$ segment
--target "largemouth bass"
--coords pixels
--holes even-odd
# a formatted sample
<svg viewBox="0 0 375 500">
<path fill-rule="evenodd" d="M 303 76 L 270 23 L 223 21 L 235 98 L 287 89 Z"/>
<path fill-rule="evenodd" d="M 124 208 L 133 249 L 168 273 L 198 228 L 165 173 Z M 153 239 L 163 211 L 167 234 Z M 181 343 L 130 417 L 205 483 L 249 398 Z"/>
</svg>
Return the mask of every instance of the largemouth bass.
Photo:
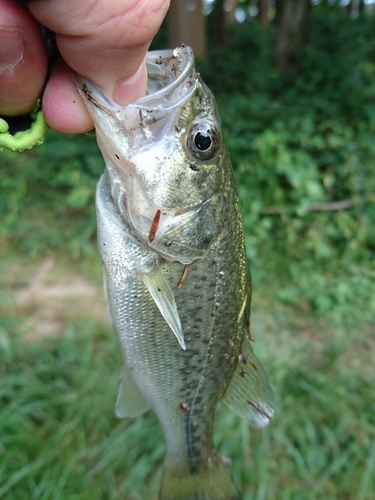
<svg viewBox="0 0 375 500">
<path fill-rule="evenodd" d="M 217 403 L 221 399 L 253 426 L 262 427 L 268 423 L 274 412 L 273 395 L 262 367 L 255 356 L 248 336 L 251 292 L 250 276 L 245 255 L 243 228 L 231 164 L 224 142 L 218 113 L 213 96 L 195 71 L 193 54 L 190 48 L 182 47 L 171 51 L 149 52 L 147 56 L 148 94 L 133 104 L 121 108 L 93 84 L 77 75 L 76 82 L 95 124 L 97 139 L 107 167 L 97 186 L 98 245 L 103 264 L 106 298 L 110 320 L 117 332 L 124 361 L 115 413 L 120 417 L 136 417 L 152 407 L 160 422 L 166 442 L 166 454 L 160 496 L 161 500 L 238 500 L 241 496 L 213 447 L 213 422 Z"/>
</svg>

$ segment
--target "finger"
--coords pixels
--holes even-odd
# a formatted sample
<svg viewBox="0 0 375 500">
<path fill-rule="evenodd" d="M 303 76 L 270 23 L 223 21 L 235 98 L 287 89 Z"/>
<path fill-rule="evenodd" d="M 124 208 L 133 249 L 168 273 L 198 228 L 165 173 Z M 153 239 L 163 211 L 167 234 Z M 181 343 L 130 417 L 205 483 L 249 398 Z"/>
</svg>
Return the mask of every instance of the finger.
<svg viewBox="0 0 375 500">
<path fill-rule="evenodd" d="M 57 33 L 56 38 L 61 54 L 69 66 L 98 85 L 110 96 L 122 104 L 144 94 L 146 85 L 146 74 L 143 61 L 148 48 L 164 17 L 169 4 L 168 0 L 82 0 L 78 2 L 74 0 L 37 0 L 29 5 L 29 9 L 38 20 Z"/>
<path fill-rule="evenodd" d="M 54 66 L 43 95 L 43 112 L 46 120 L 52 128 L 62 133 L 68 133 L 77 134 L 86 132 L 94 127 L 93 123 L 80 96 L 73 78 L 72 72 L 65 62 L 61 60 Z"/>
<path fill-rule="evenodd" d="M 0 114 L 7 116 L 13 116 L 29 112 L 34 106 L 41 93 L 46 76 L 47 68 L 47 58 L 44 43 L 38 26 L 26 8 L 15 4 L 10 0 L 0 0 Z"/>
</svg>

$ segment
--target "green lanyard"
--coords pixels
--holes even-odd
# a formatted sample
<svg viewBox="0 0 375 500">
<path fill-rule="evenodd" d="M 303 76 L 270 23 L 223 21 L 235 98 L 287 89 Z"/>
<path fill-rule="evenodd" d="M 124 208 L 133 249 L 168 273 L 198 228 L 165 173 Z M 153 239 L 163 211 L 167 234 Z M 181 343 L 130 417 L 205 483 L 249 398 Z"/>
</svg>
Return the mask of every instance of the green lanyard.
<svg viewBox="0 0 375 500">
<path fill-rule="evenodd" d="M 26 117 L 16 117 L 16 120 L 6 117 L 0 117 L 0 150 L 7 149 L 20 152 L 33 147 L 42 143 L 49 127 L 44 117 L 41 107 L 41 102 L 39 98 L 34 108 Z M 25 127 L 22 123 L 26 123 L 26 129 Z"/>
<path fill-rule="evenodd" d="M 42 110 L 41 99 L 38 99 L 32 111 L 26 115 L 12 117 L 8 117 L 0 115 L 0 150 L 7 149 L 20 152 L 33 147 L 42 143 L 47 132 L 50 128 L 45 119 Z M 40 24 L 40 27 L 46 46 L 48 61 L 48 67 L 47 80 L 51 66 L 59 58 L 59 53 L 55 41 L 54 33 Z M 20 4 L 25 5 L 33 0 L 15 0 Z"/>
</svg>

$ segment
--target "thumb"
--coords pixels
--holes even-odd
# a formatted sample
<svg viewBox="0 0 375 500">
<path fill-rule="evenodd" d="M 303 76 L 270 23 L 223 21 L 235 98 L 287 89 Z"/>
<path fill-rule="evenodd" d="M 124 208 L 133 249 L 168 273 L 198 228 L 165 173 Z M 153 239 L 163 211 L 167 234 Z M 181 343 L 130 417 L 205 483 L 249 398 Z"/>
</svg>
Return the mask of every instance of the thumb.
<svg viewBox="0 0 375 500">
<path fill-rule="evenodd" d="M 56 32 L 56 39 L 61 55 L 68 66 L 78 73 L 92 81 L 103 89 L 105 93 L 117 102 L 124 105 L 137 99 L 145 93 L 147 80 L 144 58 L 151 42 L 162 22 L 169 6 L 169 0 L 79 0 L 37 0 L 29 5 L 29 9 L 35 18 L 50 29 Z M 43 106 L 47 119 L 53 127 L 62 130 L 54 124 L 55 116 L 58 111 L 56 96 L 56 88 L 75 86 L 67 73 L 60 70 L 59 75 L 63 75 L 64 81 L 59 78 L 51 78 L 51 84 L 47 87 Z M 48 115 L 49 109 L 48 102 L 53 102 L 53 116 Z M 64 105 L 65 117 L 69 114 L 69 107 L 65 101 Z M 65 91 L 64 95 L 73 97 L 73 89 Z M 74 112 L 78 109 L 75 105 Z"/>
</svg>

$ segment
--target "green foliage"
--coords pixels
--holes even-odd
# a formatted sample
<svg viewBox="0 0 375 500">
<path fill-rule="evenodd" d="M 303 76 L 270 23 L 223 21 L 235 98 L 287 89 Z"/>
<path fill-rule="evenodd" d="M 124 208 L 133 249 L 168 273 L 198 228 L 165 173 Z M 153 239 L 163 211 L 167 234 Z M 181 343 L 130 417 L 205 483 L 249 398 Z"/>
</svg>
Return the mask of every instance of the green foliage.
<svg viewBox="0 0 375 500">
<path fill-rule="evenodd" d="M 0 189 L 0 237 L 4 244 L 17 245 L 32 255 L 39 255 L 51 250 L 60 250 L 74 257 L 84 254 L 92 253 L 92 244 L 96 231 L 94 201 L 96 184 L 103 169 L 103 160 L 98 150 L 94 136 L 62 136 L 51 130 L 42 146 L 22 154 L 5 151 L 1 152 Z"/>
<path fill-rule="evenodd" d="M 95 329 L 88 321 L 69 326 L 63 338 L 56 342 L 49 340 L 30 345 L 22 341 L 10 341 L 7 355 L 1 354 L 0 367 L 2 378 L 0 401 L 0 498 L 5 499 L 54 499 L 138 499 L 147 498 L 148 485 L 159 481 L 158 466 L 165 452 L 162 437 L 155 417 L 150 413 L 144 418 L 136 420 L 117 421 L 114 416 L 114 405 L 121 362 L 115 335 Z M 15 327 L 5 330 L 14 334 Z M 148 439 L 142 439 L 143 432 Z"/>
<path fill-rule="evenodd" d="M 375 221 L 375 173 L 373 168 L 375 155 L 375 65 L 374 17 L 362 17 L 352 20 L 344 9 L 312 9 L 308 45 L 294 54 L 299 72 L 281 73 L 272 68 L 273 29 L 266 30 L 251 20 L 232 30 L 229 46 L 222 48 L 212 48 L 208 62 L 202 65 L 202 73 L 217 97 L 242 200 L 248 251 L 257 278 L 268 281 L 271 287 L 277 280 L 280 300 L 296 304 L 303 298 L 319 313 L 333 312 L 337 316 L 374 321 L 375 268 L 372 256 L 375 249 L 374 227 Z M 345 209 L 333 210 L 337 201 L 344 201 Z"/>
</svg>

